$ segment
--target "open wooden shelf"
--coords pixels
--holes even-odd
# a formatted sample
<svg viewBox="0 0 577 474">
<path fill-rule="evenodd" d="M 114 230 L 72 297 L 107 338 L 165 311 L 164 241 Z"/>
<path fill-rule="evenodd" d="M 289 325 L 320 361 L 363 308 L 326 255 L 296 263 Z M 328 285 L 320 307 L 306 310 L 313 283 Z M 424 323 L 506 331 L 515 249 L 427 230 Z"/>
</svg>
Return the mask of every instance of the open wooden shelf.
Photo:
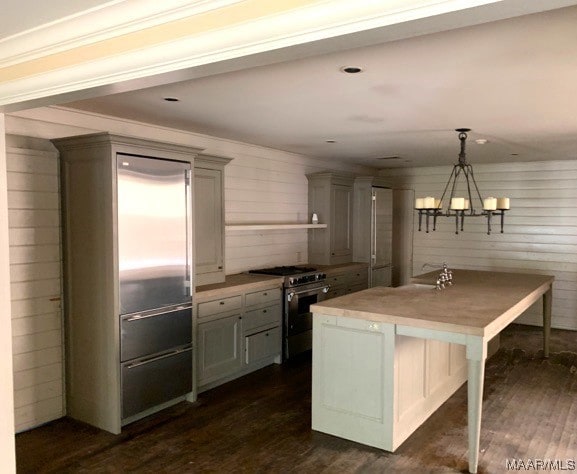
<svg viewBox="0 0 577 474">
<path fill-rule="evenodd" d="M 225 231 L 234 231 L 257 230 L 272 230 L 305 229 L 326 228 L 328 224 L 225 224 Z"/>
</svg>

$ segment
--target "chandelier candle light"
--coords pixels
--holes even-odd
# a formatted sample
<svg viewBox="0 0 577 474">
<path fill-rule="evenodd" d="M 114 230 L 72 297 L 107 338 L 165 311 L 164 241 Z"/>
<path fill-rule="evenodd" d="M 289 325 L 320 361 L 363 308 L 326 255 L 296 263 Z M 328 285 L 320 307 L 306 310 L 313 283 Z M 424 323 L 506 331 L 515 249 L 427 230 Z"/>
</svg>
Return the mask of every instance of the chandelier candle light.
<svg viewBox="0 0 577 474">
<path fill-rule="evenodd" d="M 503 233 L 505 211 L 510 210 L 510 199 L 506 197 L 497 198 L 493 197 L 482 198 L 475 180 L 472 166 L 467 163 L 465 150 L 468 128 L 460 128 L 455 130 L 459 133 L 458 137 L 461 143 L 461 149 L 458 163 L 454 167 L 440 199 L 429 196 L 422 198 L 417 198 L 415 202 L 415 208 L 418 212 L 419 220 L 418 230 L 421 231 L 422 223 L 422 217 L 425 216 L 426 222 L 426 230 L 428 234 L 430 218 L 433 217 L 433 231 L 436 230 L 437 217 L 455 217 L 455 234 L 464 229 L 464 216 L 475 217 L 485 217 L 487 221 L 487 234 L 491 235 L 491 223 L 493 215 L 500 216 L 501 233 Z M 467 197 L 462 197 L 455 196 L 455 192 L 460 175 L 464 175 L 467 191 Z M 443 201 L 450 185 L 450 194 L 448 198 L 449 207 L 443 212 Z M 475 211 L 473 194 L 475 193 L 482 211 Z"/>
</svg>

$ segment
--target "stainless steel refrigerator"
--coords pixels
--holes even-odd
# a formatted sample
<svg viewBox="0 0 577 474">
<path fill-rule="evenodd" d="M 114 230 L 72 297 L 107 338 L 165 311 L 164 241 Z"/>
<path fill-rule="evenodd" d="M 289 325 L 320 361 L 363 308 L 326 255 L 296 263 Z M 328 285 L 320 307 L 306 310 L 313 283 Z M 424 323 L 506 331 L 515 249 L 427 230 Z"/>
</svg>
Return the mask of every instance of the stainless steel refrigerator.
<svg viewBox="0 0 577 474">
<path fill-rule="evenodd" d="M 370 286 L 391 286 L 392 259 L 393 211 L 392 193 L 391 189 L 373 186 L 372 191 L 371 230 Z"/>
<path fill-rule="evenodd" d="M 119 285 L 122 412 L 123 420 L 192 391 L 192 360 L 191 231 L 191 216 L 190 163 L 117 154 L 117 210 Z"/>
</svg>

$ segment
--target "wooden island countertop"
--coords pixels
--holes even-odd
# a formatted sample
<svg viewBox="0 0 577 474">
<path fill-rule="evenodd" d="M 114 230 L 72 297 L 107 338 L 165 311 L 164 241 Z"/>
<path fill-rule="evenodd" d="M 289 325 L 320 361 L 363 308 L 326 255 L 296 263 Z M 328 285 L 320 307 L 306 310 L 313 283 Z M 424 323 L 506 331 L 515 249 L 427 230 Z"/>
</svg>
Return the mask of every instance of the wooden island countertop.
<svg viewBox="0 0 577 474">
<path fill-rule="evenodd" d="M 375 287 L 311 305 L 313 316 L 313 356 L 312 429 L 387 450 L 392 452 L 467 380 L 468 406 L 469 472 L 476 473 L 478 466 L 485 362 L 489 341 L 541 298 L 543 303 L 543 355 L 548 358 L 553 276 L 546 275 L 464 270 L 453 270 L 453 285 L 440 290 L 434 288 L 440 271 L 429 273 L 413 278 L 410 285 L 395 288 Z"/>
<path fill-rule="evenodd" d="M 453 273 L 453 285 L 441 290 L 423 287 L 418 285 L 435 285 L 438 272 L 431 272 L 412 279 L 413 284 L 394 288 L 388 287 L 375 287 L 315 304 L 311 310 L 316 313 L 362 319 L 370 321 L 398 324 L 434 330 L 446 331 L 488 337 L 493 337 L 518 316 L 521 306 L 528 308 L 553 282 L 554 276 L 543 275 L 464 270 L 455 269 Z"/>
</svg>

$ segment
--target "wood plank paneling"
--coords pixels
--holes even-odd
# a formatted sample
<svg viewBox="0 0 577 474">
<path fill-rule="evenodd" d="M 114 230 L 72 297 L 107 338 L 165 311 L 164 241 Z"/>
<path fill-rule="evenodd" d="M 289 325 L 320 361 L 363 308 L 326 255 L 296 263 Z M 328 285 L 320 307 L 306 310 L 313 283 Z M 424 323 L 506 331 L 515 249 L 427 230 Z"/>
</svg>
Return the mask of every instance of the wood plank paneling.
<svg viewBox="0 0 577 474">
<path fill-rule="evenodd" d="M 456 236 L 454 232 L 455 223 L 445 218 L 440 219 L 436 232 L 417 232 L 418 223 L 416 212 L 412 217 L 415 230 L 413 240 L 413 274 L 422 273 L 424 263 L 441 264 L 445 261 L 451 267 L 472 269 L 551 274 L 555 276 L 552 323 L 554 327 L 577 330 L 577 160 L 473 165 L 477 182 L 484 196 L 511 196 L 511 209 L 505 216 L 505 234 L 500 234 L 495 224 L 492 235 L 487 235 L 485 220 L 481 218 L 465 218 L 465 231 Z M 440 198 L 450 172 L 450 167 L 431 167 L 390 170 L 383 170 L 381 174 L 392 180 L 397 187 L 415 190 L 415 196 L 435 195 Z M 541 305 L 537 304 L 526 311 L 519 322 L 541 325 Z"/>
<path fill-rule="evenodd" d="M 328 167 L 319 166 L 318 161 L 301 156 L 297 158 L 271 150 L 271 156 L 267 158 L 246 153 L 239 154 L 225 169 L 225 219 L 227 223 L 306 223 L 311 221 L 308 212 L 308 181 L 305 174 L 318 171 L 327 171 Z M 305 264 L 308 259 L 308 232 L 305 228 L 294 230 L 242 231 L 227 231 L 226 236 L 226 274 L 233 274 L 256 268 L 284 265 Z"/>
<path fill-rule="evenodd" d="M 15 426 L 16 431 L 26 430 L 64 415 L 63 380 L 63 351 L 62 312 L 60 306 L 62 282 L 59 174 L 58 156 L 49 141 L 44 143 L 41 150 L 28 148 L 22 144 L 38 145 L 38 141 L 28 141 L 19 137 L 8 137 L 8 190 L 13 353 L 14 357 L 14 380 Z"/>
</svg>

